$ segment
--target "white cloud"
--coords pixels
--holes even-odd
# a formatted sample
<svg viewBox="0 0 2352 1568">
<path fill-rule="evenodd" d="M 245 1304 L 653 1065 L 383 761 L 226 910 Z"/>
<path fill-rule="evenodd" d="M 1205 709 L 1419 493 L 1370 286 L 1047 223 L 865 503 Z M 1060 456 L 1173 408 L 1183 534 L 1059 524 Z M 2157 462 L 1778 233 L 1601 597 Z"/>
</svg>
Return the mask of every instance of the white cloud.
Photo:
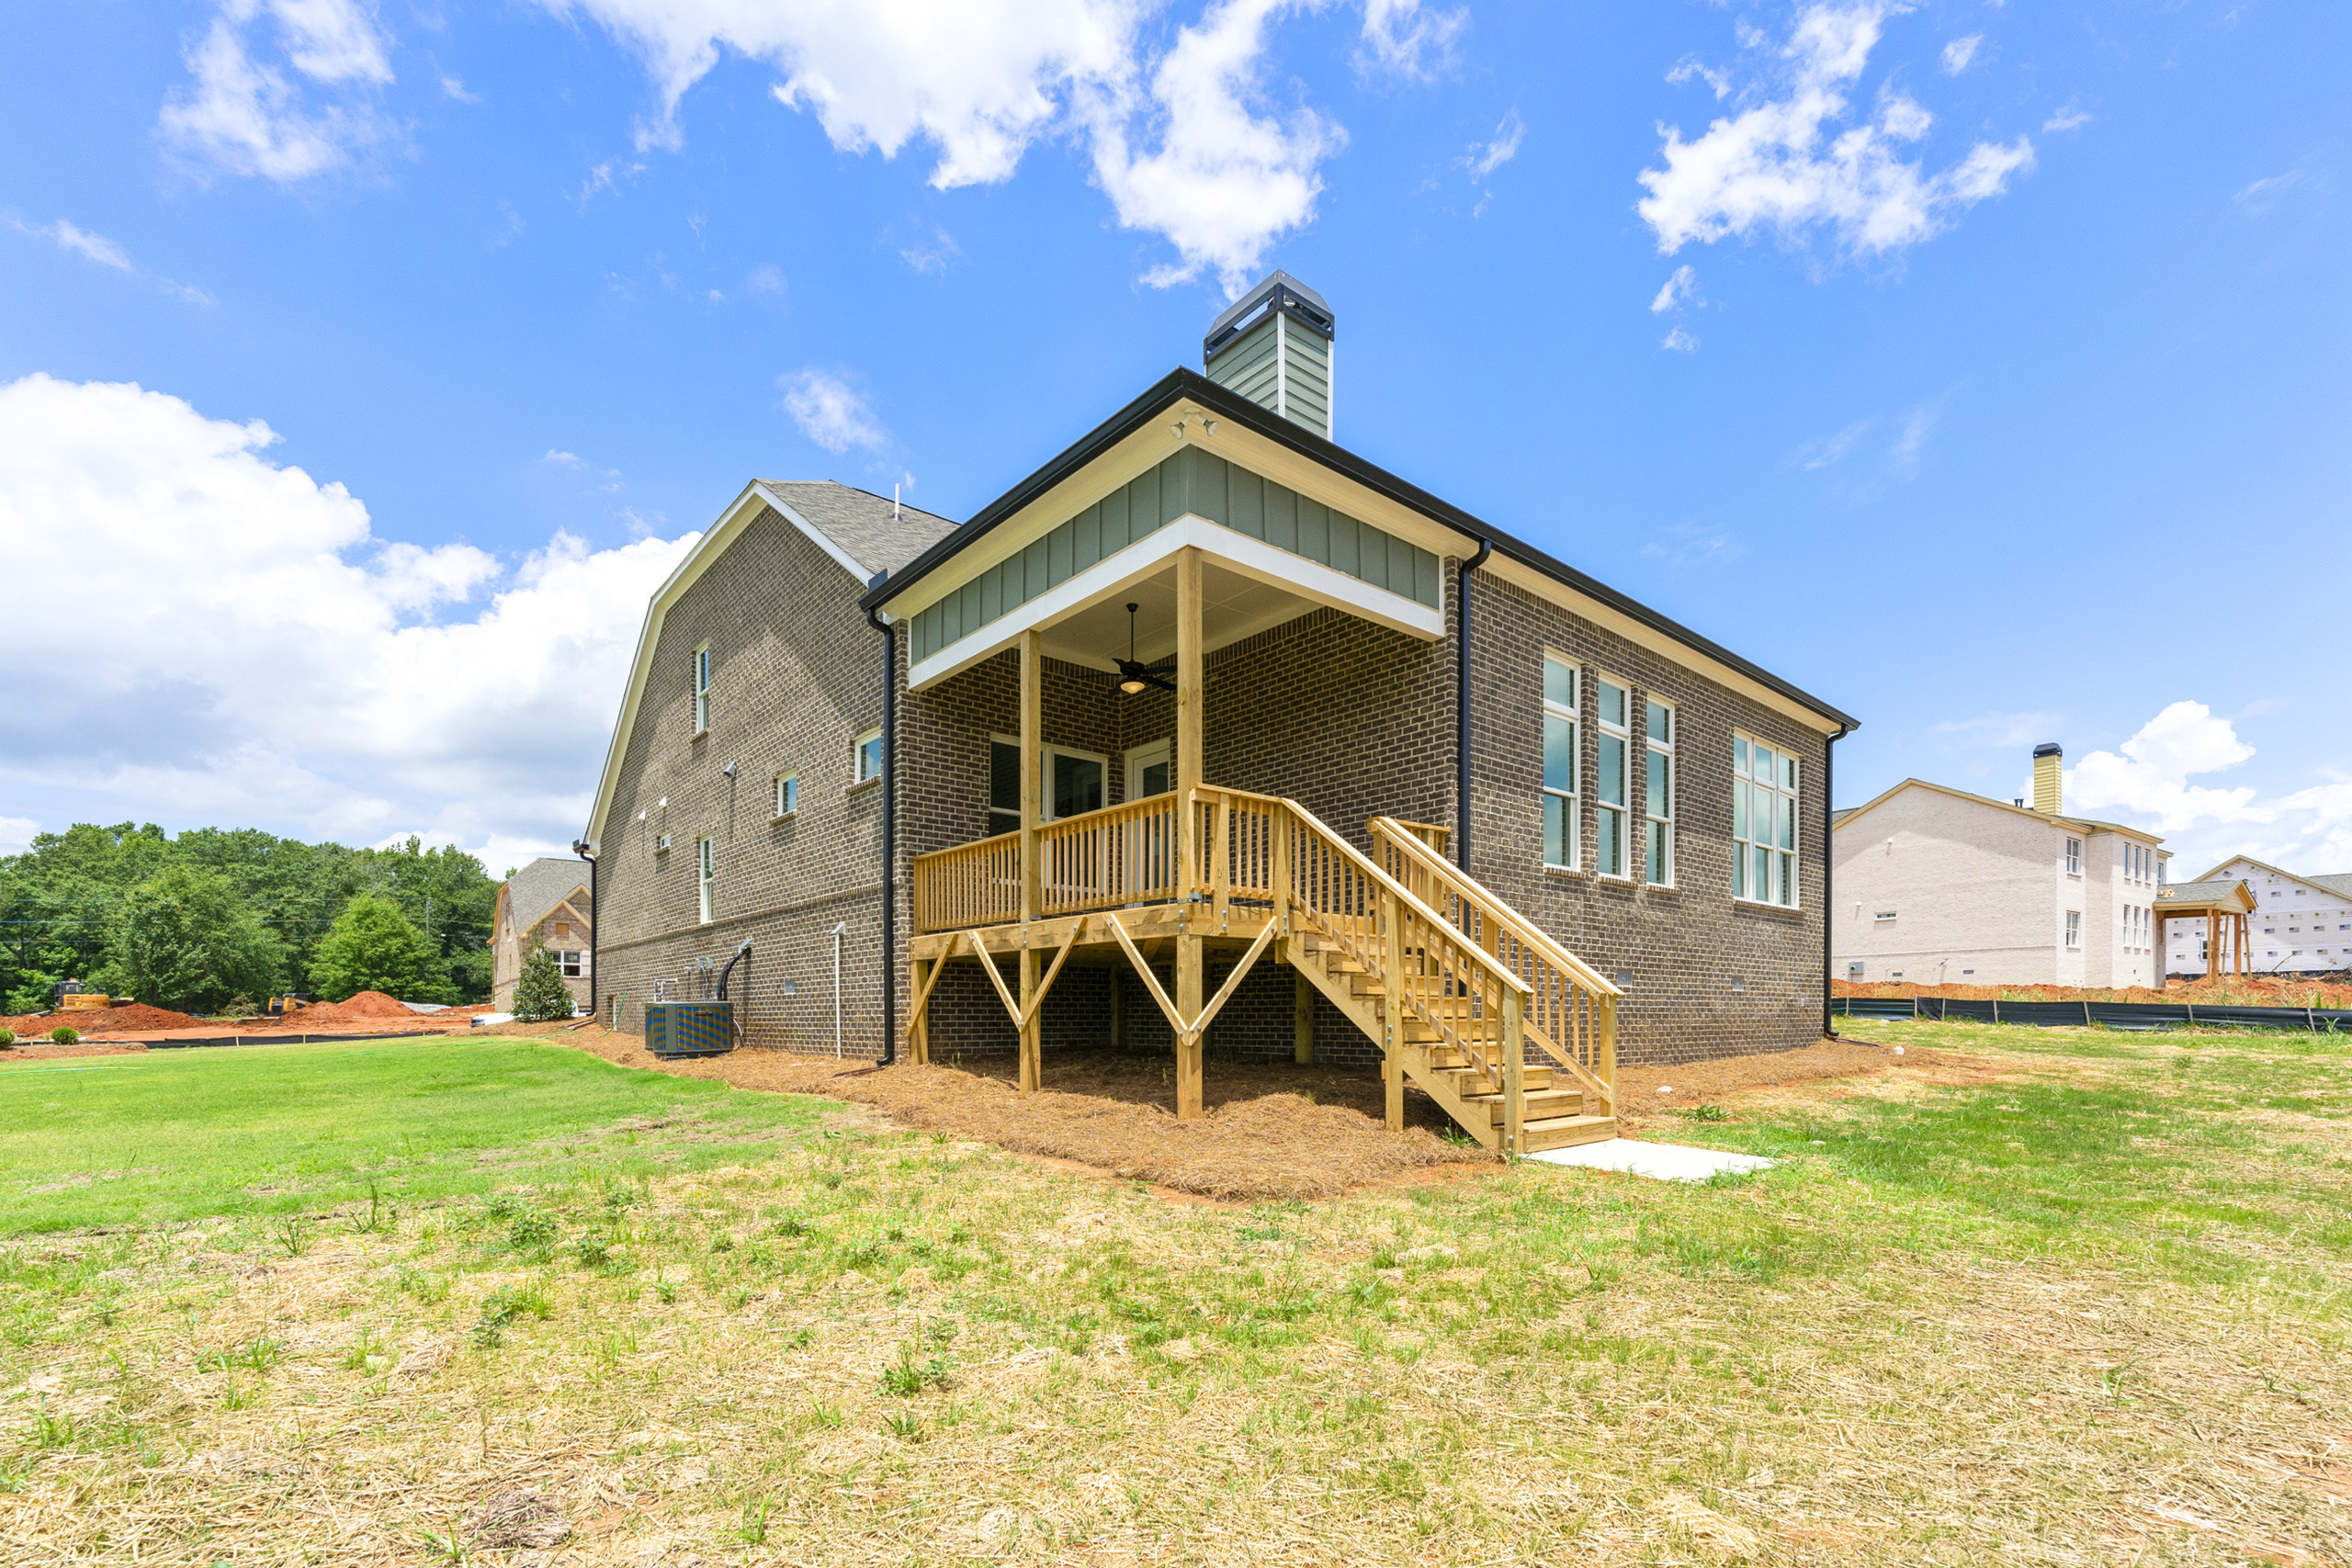
<svg viewBox="0 0 2352 1568">
<path fill-rule="evenodd" d="M 786 291 L 786 281 L 781 268 L 774 264 L 763 264 L 747 275 L 746 287 L 755 293 L 765 294 L 776 294 Z"/>
<path fill-rule="evenodd" d="M 19 617 L 30 634 L 0 643 L 0 790 L 51 819 L 170 813 L 183 821 L 253 822 L 362 842 L 430 824 L 475 842 L 493 833 L 539 842 L 566 842 L 583 819 L 647 598 L 694 541 L 650 538 L 605 551 L 561 532 L 513 568 L 467 543 L 426 547 L 377 538 L 360 501 L 265 454 L 277 438 L 266 424 L 209 419 L 181 400 L 129 384 L 74 383 L 36 375 L 0 388 L 0 568 L 11 581 L 68 581 L 96 558 L 108 562 L 107 593 L 31 601 Z"/>
<path fill-rule="evenodd" d="M 1830 435 L 1806 443 L 1795 453 L 1795 459 L 1805 470 L 1817 470 L 1830 467 L 1841 460 L 1877 423 L 1874 415 L 1852 423 Z"/>
<path fill-rule="evenodd" d="M 114 241 L 61 219 L 46 225 L 33 225 L 10 216 L 6 222 L 22 233 L 52 241 L 60 249 L 106 267 L 134 276 L 145 276 L 122 247 Z M 170 295 L 190 303 L 209 306 L 215 302 L 205 290 L 155 276 L 151 280 Z"/>
<path fill-rule="evenodd" d="M 854 446 L 874 448 L 885 445 L 888 438 L 862 395 L 834 376 L 816 369 L 806 369 L 778 381 L 786 393 L 783 405 L 805 436 L 830 453 L 842 454 Z"/>
<path fill-rule="evenodd" d="M 1940 68 L 1946 75 L 1956 75 L 1966 70 L 1975 58 L 1984 41 L 1984 35 L 1978 34 L 1954 39 L 1944 47 L 1939 57 Z"/>
<path fill-rule="evenodd" d="M 1252 113 L 1266 26 L 1285 0 L 1219 0 L 1196 26 L 1183 28 L 1150 75 L 1147 105 L 1133 92 L 1096 95 L 1090 107 L 1096 181 L 1111 199 L 1122 226 L 1163 233 L 1178 250 L 1179 261 L 1148 271 L 1146 281 L 1163 287 L 1214 270 L 1229 297 L 1245 288 L 1274 239 L 1311 220 L 1320 190 L 1319 164 L 1346 142 L 1342 128 L 1301 106 L 1283 121 Z M 1138 153 L 1131 144 L 1137 118 L 1159 132 L 1158 151 Z"/>
<path fill-rule="evenodd" d="M 1700 345 L 1700 340 L 1694 335 L 1679 326 L 1672 328 L 1662 342 L 1661 346 L 1668 350 L 1685 353 L 1695 353 Z"/>
<path fill-rule="evenodd" d="M 2188 784 L 2188 777 L 2226 771 L 2254 757 L 2256 750 L 2237 737 L 2230 720 L 2215 716 L 2203 703 L 2182 701 L 2170 704 L 2118 749 L 2120 754 L 2094 750 L 2065 773 L 2069 809 L 2115 809 L 2152 820 L 2160 830 L 2186 829 L 2200 820 L 2242 820 L 2253 807 L 2257 792 L 2251 786 L 2220 789 Z"/>
<path fill-rule="evenodd" d="M 1678 128 L 1662 127 L 1664 169 L 1642 169 L 1636 178 L 1649 191 L 1635 209 L 1657 234 L 1661 253 L 1771 229 L 1792 243 L 1825 227 L 1850 252 L 1883 254 L 1923 241 L 1944 230 L 1960 210 L 2003 191 L 2011 176 L 2032 166 L 2032 146 L 2023 136 L 2011 144 L 1978 142 L 1958 164 L 1933 175 L 1901 151 L 1928 134 L 1933 117 L 1898 91 L 1882 94 L 1874 117 L 1852 118 L 1847 96 L 1880 39 L 1885 17 L 1902 8 L 1875 0 L 1843 6 L 1833 2 L 1811 5 L 1799 15 L 1767 91 L 1736 115 L 1715 119 L 1700 138 L 1685 142 Z"/>
<path fill-rule="evenodd" d="M 917 272 L 931 276 L 943 275 L 962 254 L 959 244 L 944 231 L 934 227 L 927 237 L 922 237 L 899 251 L 901 258 Z"/>
<path fill-rule="evenodd" d="M 2267 212 L 2286 195 L 2305 181 L 2309 171 L 2299 167 L 2276 175 L 2256 179 L 2236 192 L 2233 199 L 2244 210 L 2257 216 Z"/>
<path fill-rule="evenodd" d="M 468 90 L 460 78 L 445 73 L 440 79 L 440 85 L 446 96 L 453 100 L 469 104 L 479 104 L 484 101 L 481 96 Z"/>
<path fill-rule="evenodd" d="M 389 39 L 358 0 L 222 0 L 206 32 L 184 54 L 195 81 L 168 98 L 159 118 L 165 138 L 202 167 L 232 175 L 292 184 L 341 167 L 360 149 L 393 133 L 374 104 L 370 92 L 393 83 Z M 255 35 L 269 32 L 284 64 L 309 85 L 290 79 L 286 70 L 254 57 Z"/>
<path fill-rule="evenodd" d="M 1652 313 L 1661 313 L 1699 299 L 1694 267 L 1687 264 L 1679 266 L 1672 272 L 1654 298 L 1649 308 Z"/>
<path fill-rule="evenodd" d="M 40 822 L 32 818 L 0 816 L 0 854 L 18 853 L 29 849 L 32 840 L 40 830 Z"/>
<path fill-rule="evenodd" d="M 1422 11 L 1419 0 L 1366 0 L 1359 58 L 1363 63 L 1410 80 L 1429 80 L 1453 64 L 1453 49 L 1470 22 L 1467 7 L 1446 11 Z"/>
<path fill-rule="evenodd" d="M 1729 73 L 1711 68 L 1695 60 L 1685 60 L 1668 72 L 1666 79 L 1668 83 L 1679 85 L 1695 79 L 1705 80 L 1719 100 L 1729 96 L 1733 84 Z"/>
<path fill-rule="evenodd" d="M 1471 143 L 1463 163 L 1473 181 L 1482 181 L 1516 156 L 1523 141 L 1524 126 L 1515 107 L 1507 112 L 1498 126 L 1492 138 L 1487 141 Z"/>
<path fill-rule="evenodd" d="M 2042 123 L 2042 130 L 2049 132 L 2064 132 L 2072 130 L 2090 122 L 2093 116 L 2071 103 L 2053 114 Z"/>
<path fill-rule="evenodd" d="M 537 0 L 548 12 L 595 20 L 642 59 L 654 85 L 657 105 L 639 129 L 639 147 L 681 145 L 683 96 L 728 53 L 766 63 L 782 74 L 774 93 L 784 105 L 813 114 L 835 149 L 891 158 L 916 142 L 937 152 L 930 181 L 940 189 L 1006 181 L 1038 140 L 1065 133 L 1082 142 L 1121 226 L 1165 236 L 1177 260 L 1148 269 L 1147 281 L 1161 287 L 1213 273 L 1230 292 L 1244 286 L 1275 240 L 1314 218 L 1321 163 L 1346 144 L 1341 127 L 1309 107 L 1269 111 L 1261 80 L 1272 24 L 1291 13 L 1323 10 L 1329 0 L 1213 0 L 1158 53 L 1143 24 L 1159 10 L 1153 0 Z M 1359 52 L 1362 62 L 1404 77 L 1426 77 L 1442 67 L 1467 13 L 1421 10 L 1419 0 L 1368 0 Z"/>
</svg>

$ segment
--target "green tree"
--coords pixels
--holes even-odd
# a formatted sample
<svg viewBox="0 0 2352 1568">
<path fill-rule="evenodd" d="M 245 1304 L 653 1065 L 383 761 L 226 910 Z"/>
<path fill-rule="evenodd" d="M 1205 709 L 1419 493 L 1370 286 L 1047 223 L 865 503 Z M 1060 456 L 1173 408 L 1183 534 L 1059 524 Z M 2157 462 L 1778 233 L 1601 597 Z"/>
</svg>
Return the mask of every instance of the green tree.
<svg viewBox="0 0 2352 1568">
<path fill-rule="evenodd" d="M 125 894 L 117 907 L 107 936 L 106 962 L 91 978 L 97 987 L 161 1006 L 189 1010 L 213 1010 L 234 996 L 266 996 L 279 985 L 284 966 L 283 948 L 225 877 L 197 866 L 175 864 Z"/>
<path fill-rule="evenodd" d="M 531 953 L 517 981 L 512 1010 L 518 1021 L 540 1021 L 571 1017 L 574 1010 L 574 998 L 565 984 L 553 952 L 540 947 Z"/>
<path fill-rule="evenodd" d="M 364 990 L 380 991 L 403 1000 L 436 1000 L 443 995 L 445 985 L 436 956 L 424 935 L 391 897 L 363 894 L 351 899 L 313 952 L 310 967 L 311 983 L 322 998 L 338 1002 Z"/>
</svg>

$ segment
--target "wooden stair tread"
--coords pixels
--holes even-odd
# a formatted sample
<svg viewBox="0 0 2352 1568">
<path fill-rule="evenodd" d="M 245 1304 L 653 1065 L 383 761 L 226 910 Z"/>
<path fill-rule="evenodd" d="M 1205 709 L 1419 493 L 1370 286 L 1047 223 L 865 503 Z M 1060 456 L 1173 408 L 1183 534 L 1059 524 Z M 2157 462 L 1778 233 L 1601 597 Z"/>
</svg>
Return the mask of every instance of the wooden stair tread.
<svg viewBox="0 0 2352 1568">
<path fill-rule="evenodd" d="M 1524 1151 L 1534 1152 L 1608 1140 L 1617 1135 L 1617 1123 L 1614 1115 L 1580 1115 L 1524 1122 Z"/>
</svg>

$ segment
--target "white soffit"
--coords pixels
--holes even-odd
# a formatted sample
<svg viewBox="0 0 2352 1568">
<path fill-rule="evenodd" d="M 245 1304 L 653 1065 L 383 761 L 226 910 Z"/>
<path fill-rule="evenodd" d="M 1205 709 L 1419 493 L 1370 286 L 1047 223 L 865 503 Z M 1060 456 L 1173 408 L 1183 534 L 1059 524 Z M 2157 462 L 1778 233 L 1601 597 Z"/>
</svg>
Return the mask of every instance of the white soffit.
<svg viewBox="0 0 2352 1568">
<path fill-rule="evenodd" d="M 909 690 L 922 689 L 1002 651 L 1031 627 L 1042 629 L 1160 573 L 1184 547 L 1197 547 L 1219 567 L 1318 604 L 1324 604 L 1430 642 L 1444 635 L 1443 613 L 1189 513 L 911 667 L 909 672 Z M 1219 638 L 1219 646 L 1264 627 L 1252 624 Z"/>
</svg>

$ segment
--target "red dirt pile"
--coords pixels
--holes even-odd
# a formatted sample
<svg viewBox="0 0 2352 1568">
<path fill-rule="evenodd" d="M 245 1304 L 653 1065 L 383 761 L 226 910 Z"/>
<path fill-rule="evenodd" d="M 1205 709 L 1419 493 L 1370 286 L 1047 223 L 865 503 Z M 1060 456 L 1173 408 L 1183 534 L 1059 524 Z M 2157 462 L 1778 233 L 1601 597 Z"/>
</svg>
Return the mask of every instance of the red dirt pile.
<svg viewBox="0 0 2352 1568">
<path fill-rule="evenodd" d="M 2164 987 L 2084 988 L 2041 985 L 2008 986 L 1922 985 L 1908 982 L 1864 983 L 1833 980 L 1832 997 L 1905 998 L 1921 997 L 1977 1000 L 2101 1001 L 2332 1008 L 2352 1007 L 2352 987 L 2335 978 L 2309 979 L 2273 976 L 2225 976 L 2168 982 Z"/>
<path fill-rule="evenodd" d="M 325 1024 L 374 1023 L 395 1021 L 413 1021 L 424 1017 L 392 997 L 373 990 L 360 992 L 342 1003 L 324 1003 L 303 1007 L 280 1021 L 290 1026 L 298 1023 L 306 1028 Z"/>
<path fill-rule="evenodd" d="M 70 1026 L 85 1036 L 134 1031 L 178 1030 L 203 1027 L 206 1021 L 138 1002 L 124 1006 L 40 1015 L 0 1019 L 0 1027 L 9 1028 L 21 1039 L 36 1035 L 44 1036 L 60 1025 Z"/>
</svg>

